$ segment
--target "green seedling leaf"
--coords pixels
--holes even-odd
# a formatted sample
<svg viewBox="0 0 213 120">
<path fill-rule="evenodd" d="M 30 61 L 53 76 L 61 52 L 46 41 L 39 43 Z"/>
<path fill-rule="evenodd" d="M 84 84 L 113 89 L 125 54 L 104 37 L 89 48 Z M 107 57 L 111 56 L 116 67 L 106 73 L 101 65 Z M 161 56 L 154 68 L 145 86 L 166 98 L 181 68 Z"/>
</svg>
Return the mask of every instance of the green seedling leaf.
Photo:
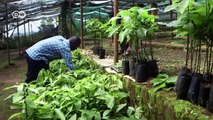
<svg viewBox="0 0 213 120">
<path fill-rule="evenodd" d="M 106 105 L 107 103 L 108 108 L 112 109 L 114 106 L 115 102 L 115 98 L 113 96 L 109 95 L 107 95 L 105 99 Z"/>
<path fill-rule="evenodd" d="M 22 113 L 20 112 L 13 114 L 7 119 L 10 120 L 14 118 L 20 118 L 18 117 L 22 115 Z"/>
<path fill-rule="evenodd" d="M 118 33 L 120 28 L 122 27 L 118 25 L 119 26 L 114 26 L 113 29 L 108 28 L 107 31 L 109 31 L 109 35 L 108 36 L 110 37 Z"/>
<path fill-rule="evenodd" d="M 124 29 L 126 30 L 120 32 L 119 37 L 119 42 L 121 43 L 125 40 L 127 33 L 128 35 L 129 30 L 128 29 Z"/>
<path fill-rule="evenodd" d="M 166 80 L 166 83 L 171 84 L 175 84 L 177 80 L 177 76 L 173 76 L 175 77 L 171 77 Z"/>
<path fill-rule="evenodd" d="M 12 98 L 13 102 L 14 103 L 18 102 L 22 100 L 23 100 L 24 96 L 23 93 L 18 92 L 14 94 Z"/>
<path fill-rule="evenodd" d="M 75 105 L 75 109 L 78 110 L 81 108 L 82 102 L 80 100 L 73 105 Z"/>
<path fill-rule="evenodd" d="M 129 97 L 129 94 L 124 92 L 116 92 L 114 96 L 116 97 L 116 99 L 120 100 L 127 97 L 128 95 Z"/>
<path fill-rule="evenodd" d="M 29 86 L 24 83 L 21 84 L 17 86 L 17 91 L 20 92 L 24 91 L 24 89 L 25 89 Z"/>
<path fill-rule="evenodd" d="M 113 76 L 114 82 L 115 85 L 120 89 L 124 88 L 123 87 L 123 84 L 121 80 L 120 80 L 115 76 Z"/>
<path fill-rule="evenodd" d="M 169 91 L 173 89 L 174 88 L 169 87 L 171 88 L 166 88 L 163 90 Z"/>
<path fill-rule="evenodd" d="M 9 107 L 12 109 L 21 109 L 22 107 L 22 103 L 11 103 L 13 104 Z"/>
<path fill-rule="evenodd" d="M 158 74 L 157 78 L 162 79 L 166 79 L 170 77 L 166 74 Z"/>
<path fill-rule="evenodd" d="M 4 90 L 9 90 L 15 88 L 19 87 L 17 86 L 19 85 L 12 85 L 14 86 L 10 86 L 3 89 Z"/>
<path fill-rule="evenodd" d="M 99 89 L 94 95 L 94 96 L 98 96 L 107 94 L 107 92 L 101 89 Z"/>
<path fill-rule="evenodd" d="M 179 11 L 182 15 L 184 13 L 189 5 L 190 0 L 183 0 L 180 4 L 181 7 L 179 7 Z"/>
<path fill-rule="evenodd" d="M 103 114 L 102 120 L 103 119 L 108 119 L 108 114 L 113 110 L 105 110 Z"/>
<path fill-rule="evenodd" d="M 162 84 L 157 87 L 153 89 L 153 92 L 156 92 L 166 87 L 166 83 L 164 83 Z"/>
<path fill-rule="evenodd" d="M 118 109 L 117 107 L 116 112 L 117 113 L 127 105 L 127 103 L 123 104 L 118 105 Z"/>
<path fill-rule="evenodd" d="M 68 120 L 77 120 L 77 115 L 75 114 Z"/>
<path fill-rule="evenodd" d="M 141 119 L 142 113 L 143 112 L 141 107 L 137 107 L 135 111 L 135 118 L 140 119 Z"/>
<path fill-rule="evenodd" d="M 26 101 L 27 106 L 31 108 L 36 108 L 37 107 L 35 103 L 31 100 L 27 98 Z"/>
<path fill-rule="evenodd" d="M 177 4 L 173 4 L 169 6 L 167 6 L 164 10 L 164 12 L 169 12 L 169 11 L 177 9 L 178 6 L 180 6 L 180 3 L 175 3 Z"/>
<path fill-rule="evenodd" d="M 156 79 L 155 77 L 154 79 L 150 81 L 153 85 L 153 86 L 157 86 L 165 82 L 169 77 L 167 74 L 159 74 Z"/>
<path fill-rule="evenodd" d="M 127 113 L 129 117 L 130 116 L 135 112 L 135 109 L 132 107 L 128 107 Z"/>
<path fill-rule="evenodd" d="M 44 108 L 45 109 L 41 115 L 40 113 L 38 117 L 39 119 L 40 120 L 49 119 L 53 119 L 52 113 L 53 112 L 48 109 Z"/>
<path fill-rule="evenodd" d="M 47 112 L 45 113 L 41 115 L 39 115 L 39 118 L 42 119 L 51 119 L 52 117 L 52 115 L 50 114 L 47 114 Z M 49 110 L 48 112 L 49 113 Z"/>
<path fill-rule="evenodd" d="M 175 20 L 166 24 L 166 26 L 171 27 L 178 27 L 179 26 L 181 21 L 178 19 L 179 20 Z"/>
<path fill-rule="evenodd" d="M 18 93 L 14 93 L 10 95 L 3 100 L 5 101 L 11 98 L 16 94 Z"/>
<path fill-rule="evenodd" d="M 66 120 L 64 113 L 59 109 L 55 108 L 57 109 L 54 110 L 57 116 L 62 120 Z"/>
<path fill-rule="evenodd" d="M 99 112 L 90 110 L 80 110 L 82 113 L 88 115 L 88 119 L 91 120 L 92 120 L 93 116 L 95 120 L 100 120 L 101 118 L 101 116 Z"/>
<path fill-rule="evenodd" d="M 34 93 L 37 94 L 39 93 L 39 88 L 35 88 L 35 86 L 31 87 L 29 87 L 28 91 L 29 89 L 29 91 Z"/>
<path fill-rule="evenodd" d="M 166 80 L 167 79 L 162 79 L 156 78 L 150 81 L 153 85 L 153 86 L 157 86 L 165 82 Z"/>
</svg>

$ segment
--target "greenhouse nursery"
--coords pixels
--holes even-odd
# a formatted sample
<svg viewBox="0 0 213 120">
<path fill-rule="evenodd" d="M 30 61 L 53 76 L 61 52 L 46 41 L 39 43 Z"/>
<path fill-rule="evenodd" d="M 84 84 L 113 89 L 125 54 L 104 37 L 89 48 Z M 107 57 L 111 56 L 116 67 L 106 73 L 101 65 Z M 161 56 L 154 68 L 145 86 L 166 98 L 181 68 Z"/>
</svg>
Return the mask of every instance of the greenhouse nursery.
<svg viewBox="0 0 213 120">
<path fill-rule="evenodd" d="M 213 0 L 0 0 L 0 57 L 0 103 L 0 120 L 213 120 L 213 40 Z"/>
</svg>

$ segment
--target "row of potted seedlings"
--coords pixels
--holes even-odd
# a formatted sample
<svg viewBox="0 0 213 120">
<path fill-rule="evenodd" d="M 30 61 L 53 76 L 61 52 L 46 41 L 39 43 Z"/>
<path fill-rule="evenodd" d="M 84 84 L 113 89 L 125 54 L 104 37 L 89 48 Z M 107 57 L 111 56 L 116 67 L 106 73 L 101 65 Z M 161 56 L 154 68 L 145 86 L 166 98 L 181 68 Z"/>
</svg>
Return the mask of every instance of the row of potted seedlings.
<svg viewBox="0 0 213 120">
<path fill-rule="evenodd" d="M 151 37 L 158 28 L 158 26 L 156 22 L 155 23 L 156 18 L 157 17 L 149 13 L 154 9 L 143 8 L 136 6 L 126 10 L 120 11 L 116 16 L 111 18 L 105 25 L 107 28 L 106 32 L 109 34 L 109 38 L 110 36 L 118 34 L 118 39 L 121 45 L 124 42 L 130 45 L 131 49 L 131 56 L 133 56 L 129 59 L 128 60 L 128 56 L 125 55 L 125 50 L 124 53 L 122 65 L 123 71 L 124 74 L 129 75 L 135 78 L 137 82 L 143 82 L 147 81 L 150 77 L 156 77 L 158 73 L 157 61 L 153 58 L 152 50 L 151 45 Z M 147 46 L 147 42 L 150 49 L 148 50 Z M 149 54 L 147 54 L 147 51 L 149 51 Z"/>
<path fill-rule="evenodd" d="M 103 39 L 102 37 L 105 30 L 105 29 L 100 26 L 103 26 L 103 23 L 98 19 L 93 18 L 93 19 L 88 20 L 86 23 L 86 30 L 89 31 L 87 32 L 92 34 L 95 36 L 93 37 L 95 40 L 94 39 L 95 43 L 93 49 L 92 47 L 93 54 L 98 55 L 99 57 L 99 59 L 104 59 L 105 57 L 106 51 L 103 47 Z M 100 40 L 98 41 L 98 45 L 96 45 L 96 42 L 97 38 L 95 38 L 99 35 L 100 36 Z"/>
<path fill-rule="evenodd" d="M 126 75 L 130 75 L 131 77 L 135 78 L 136 82 L 146 82 L 149 78 L 153 77 L 157 77 L 159 71 L 158 70 L 157 60 L 156 60 L 151 57 L 152 59 L 142 58 L 133 57 L 128 60 L 129 59 L 124 59 L 122 62 L 122 73 Z"/>
<path fill-rule="evenodd" d="M 212 84 L 213 80 L 213 76 L 212 72 L 213 66 L 212 62 L 213 42 L 213 26 L 212 28 L 213 20 L 213 9 L 212 11 L 213 2 L 208 0 L 203 1 L 198 3 L 193 0 L 186 0 L 174 3 L 170 6 L 166 7 L 164 11 L 167 12 L 174 9 L 177 13 L 177 20 L 172 22 L 166 25 L 176 27 L 177 34 L 182 36 L 187 37 L 187 43 L 186 62 L 185 66 L 181 70 L 178 76 L 176 85 L 177 99 L 185 99 L 193 103 L 207 108 L 211 112 L 213 112 L 213 88 Z"/>
<path fill-rule="evenodd" d="M 93 54 L 100 56 L 99 57 L 99 59 L 104 59 L 105 57 L 106 51 L 103 47 L 97 46 L 96 46 L 92 48 Z"/>
</svg>

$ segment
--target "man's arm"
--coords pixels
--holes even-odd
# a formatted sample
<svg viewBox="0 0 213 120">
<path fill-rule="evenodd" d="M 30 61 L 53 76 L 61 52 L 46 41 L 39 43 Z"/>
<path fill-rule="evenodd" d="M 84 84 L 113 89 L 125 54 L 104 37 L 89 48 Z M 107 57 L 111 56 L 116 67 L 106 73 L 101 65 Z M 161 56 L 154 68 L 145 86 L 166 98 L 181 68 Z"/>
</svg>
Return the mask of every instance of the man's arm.
<svg viewBox="0 0 213 120">
<path fill-rule="evenodd" d="M 71 51 L 65 50 L 61 53 L 61 54 L 63 58 L 64 59 L 67 66 L 70 70 L 74 70 L 75 69 L 73 64 L 72 61 L 72 56 L 70 52 Z"/>
</svg>

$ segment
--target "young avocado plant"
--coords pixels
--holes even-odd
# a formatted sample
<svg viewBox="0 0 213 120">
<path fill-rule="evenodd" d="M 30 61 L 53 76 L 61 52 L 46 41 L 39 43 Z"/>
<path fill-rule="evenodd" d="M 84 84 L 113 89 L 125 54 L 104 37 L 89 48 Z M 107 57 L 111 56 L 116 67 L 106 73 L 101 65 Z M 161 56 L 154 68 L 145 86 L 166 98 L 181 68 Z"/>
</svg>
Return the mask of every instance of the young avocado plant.
<svg viewBox="0 0 213 120">
<path fill-rule="evenodd" d="M 105 30 L 102 28 L 100 27 L 104 24 L 98 19 L 89 19 L 91 20 L 87 21 L 86 26 L 86 30 L 90 33 L 94 34 L 95 40 L 96 42 L 96 37 L 97 35 L 100 36 L 100 41 L 97 43 L 99 43 L 97 47 L 96 44 L 95 42 L 95 47 L 93 48 L 94 52 L 94 54 L 98 54 L 100 59 L 104 58 L 105 56 L 105 49 L 103 47 L 103 34 Z"/>
<path fill-rule="evenodd" d="M 173 0 L 173 5 L 166 7 L 164 11 L 167 12 L 174 9 L 177 13 L 177 20 L 174 21 L 166 25 L 176 27 L 176 31 L 177 35 L 187 37 L 187 47 L 186 60 L 186 64 L 180 72 L 177 82 L 177 91 L 176 89 L 178 99 L 187 99 L 193 103 L 198 104 L 199 100 L 203 102 L 199 105 L 205 106 L 209 96 L 210 88 L 206 88 L 203 84 L 207 84 L 211 81 L 213 76 L 212 73 L 213 66 L 211 60 L 212 62 L 213 32 L 213 4 L 212 0 L 206 0 L 202 2 L 196 2 L 193 0 L 184 0 L 180 2 Z M 213 100 L 209 99 L 208 109 L 213 113 Z M 201 45 L 206 49 L 204 54 L 205 60 L 201 61 L 202 54 L 201 51 Z M 188 63 L 189 58 L 191 59 L 190 70 L 188 67 Z M 203 83 L 200 85 L 201 81 Z M 213 88 L 210 89 L 213 91 Z M 191 55 L 191 57 L 188 56 Z"/>
<path fill-rule="evenodd" d="M 119 38 L 119 42 L 121 43 L 125 41 L 128 43 L 131 43 L 132 47 L 132 57 L 136 57 L 138 65 L 138 67 L 142 67 L 145 60 L 146 67 L 147 68 L 143 69 L 145 73 L 143 78 L 138 78 L 137 80 L 137 74 L 136 77 L 136 81 L 141 81 L 139 82 L 146 81 L 149 77 L 148 72 L 147 72 L 149 68 L 147 67 L 148 65 L 149 56 L 147 52 L 147 50 L 144 45 L 146 42 L 144 41 L 151 37 L 158 28 L 158 26 L 156 22 L 155 23 L 156 17 L 156 16 L 149 14 L 149 10 L 150 11 L 154 9 L 148 9 L 135 6 L 127 10 L 120 11 L 115 17 L 111 18 L 105 26 L 108 26 L 108 29 L 106 31 L 109 35 L 110 36 L 117 34 L 118 34 Z M 115 23 L 118 20 L 120 20 L 120 24 Z M 152 50 L 150 50 L 150 54 L 152 57 Z M 126 60 L 126 56 L 124 56 L 124 60 Z M 150 58 L 153 59 L 153 57 Z M 141 72 L 137 73 L 140 74 L 140 73 Z"/>
</svg>

